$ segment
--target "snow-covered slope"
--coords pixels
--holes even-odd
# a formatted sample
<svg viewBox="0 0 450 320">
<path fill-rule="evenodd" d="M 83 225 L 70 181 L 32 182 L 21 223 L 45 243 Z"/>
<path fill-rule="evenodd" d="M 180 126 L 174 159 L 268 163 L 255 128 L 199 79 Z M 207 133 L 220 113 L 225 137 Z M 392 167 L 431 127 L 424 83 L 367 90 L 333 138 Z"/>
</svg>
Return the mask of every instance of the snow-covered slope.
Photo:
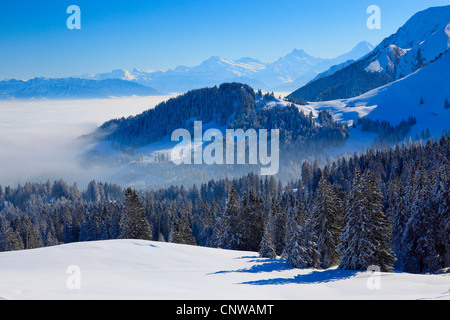
<svg viewBox="0 0 450 320">
<path fill-rule="evenodd" d="M 415 15 L 402 27 L 397 32 L 397 33 L 386 39 L 374 50 L 374 54 L 369 60 L 365 71 L 385 73 L 391 75 L 397 79 L 414 72 L 418 68 L 432 61 L 442 53 L 450 48 L 450 6 L 440 7 L 430 8 Z"/>
<path fill-rule="evenodd" d="M 444 274 L 432 275 L 417 275 L 402 273 L 380 273 L 347 271 L 334 269 L 325 270 L 291 269 L 284 260 L 274 260 L 259 258 L 258 253 L 226 250 L 139 240 L 110 240 L 93 242 L 68 244 L 59 246 L 22 251 L 0 253 L 0 299 L 168 299 L 177 300 L 216 299 L 251 300 L 316 299 L 450 299 L 450 276 Z"/>
<path fill-rule="evenodd" d="M 447 54 L 436 61 L 401 79 L 353 98 L 313 103 L 309 104 L 308 108 L 312 107 L 316 110 L 329 109 L 337 118 L 348 121 L 366 116 L 374 120 L 387 120 L 393 125 L 398 124 L 402 119 L 406 119 L 410 116 L 416 117 L 417 123 L 412 129 L 410 133 L 413 137 L 422 130 L 430 129 L 431 135 L 440 136 L 444 130 L 450 130 L 450 110 L 444 107 L 446 98 L 450 102 L 450 72 L 445 72 L 450 69 L 450 54 Z M 420 103 L 423 98 L 423 104 Z"/>
</svg>

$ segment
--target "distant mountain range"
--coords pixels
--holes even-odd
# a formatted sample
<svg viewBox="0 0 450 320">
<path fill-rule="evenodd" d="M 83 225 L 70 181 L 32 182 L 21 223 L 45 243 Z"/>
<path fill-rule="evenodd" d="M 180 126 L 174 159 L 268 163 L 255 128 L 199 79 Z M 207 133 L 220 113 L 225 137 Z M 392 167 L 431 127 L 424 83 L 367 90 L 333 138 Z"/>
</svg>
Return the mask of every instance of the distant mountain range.
<svg viewBox="0 0 450 320">
<path fill-rule="evenodd" d="M 167 92 L 176 93 L 183 93 L 193 89 L 217 86 L 226 82 L 238 82 L 248 84 L 255 88 L 267 91 L 291 91 L 303 85 L 312 80 L 321 73 L 336 65 L 355 61 L 369 53 L 374 48 L 369 43 L 363 41 L 349 52 L 333 59 L 324 59 L 311 56 L 302 50 L 296 50 L 272 63 L 264 63 L 252 58 L 247 57 L 236 60 L 230 60 L 215 56 L 209 58 L 197 66 L 192 67 L 180 66 L 167 71 L 161 71 L 147 72 L 134 69 L 130 71 L 121 69 L 106 73 L 94 74 L 87 74 L 75 77 L 54 79 L 44 78 L 35 78 L 27 81 L 19 80 L 12 80 L 0 81 L 0 99 L 59 99 L 104 98 L 136 95 L 141 96 L 161 95 Z"/>
<path fill-rule="evenodd" d="M 347 53 L 332 59 L 326 59 L 314 57 L 301 50 L 295 49 L 289 54 L 271 63 L 264 63 L 255 59 L 247 57 L 236 60 L 230 60 L 215 56 L 209 58 L 197 66 L 192 67 L 180 66 L 167 71 L 144 72 L 137 69 L 130 71 L 123 69 L 117 70 L 107 73 L 82 75 L 81 78 L 98 80 L 111 79 L 120 79 L 134 82 L 168 92 L 184 92 L 194 89 L 214 86 L 226 82 L 239 82 L 248 84 L 255 88 L 262 89 L 266 91 L 292 91 L 312 80 L 319 74 L 326 71 L 331 67 L 349 61 L 354 61 L 370 53 L 373 47 L 370 43 L 363 41 Z"/>
<path fill-rule="evenodd" d="M 50 79 L 46 78 L 35 78 L 27 81 L 19 80 L 14 80 L 0 81 L 0 99 L 77 99 L 100 98 L 105 98 L 127 96 L 145 96 L 159 95 L 163 94 L 152 88 L 128 81 L 119 79 L 91 80 L 75 78 Z"/>
<path fill-rule="evenodd" d="M 443 7 L 433 7 L 417 13 L 403 26 L 394 34 L 384 40 L 369 54 L 355 62 L 336 68 L 335 72 L 328 72 L 292 93 L 290 97 L 312 101 L 323 101 L 355 97 L 373 89 L 384 85 L 408 75 L 439 58 L 450 49 L 450 6 Z"/>
</svg>

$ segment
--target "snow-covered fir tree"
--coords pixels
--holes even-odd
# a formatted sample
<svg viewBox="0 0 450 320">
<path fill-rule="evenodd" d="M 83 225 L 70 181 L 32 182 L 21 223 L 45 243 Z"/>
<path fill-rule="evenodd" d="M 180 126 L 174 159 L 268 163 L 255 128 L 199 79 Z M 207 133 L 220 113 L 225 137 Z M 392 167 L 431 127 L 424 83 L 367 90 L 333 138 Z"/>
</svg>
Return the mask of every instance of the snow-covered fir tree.
<svg viewBox="0 0 450 320">
<path fill-rule="evenodd" d="M 171 234 L 170 239 L 171 237 L 172 242 L 183 244 L 196 245 L 196 241 L 192 234 L 192 232 L 188 218 L 188 211 L 185 207 L 185 204 L 181 204 L 178 208 L 178 212 L 175 216 L 172 221 L 171 230 Z"/>
<path fill-rule="evenodd" d="M 383 206 L 380 186 L 374 177 L 369 173 L 363 178 L 360 171 L 356 170 L 353 184 L 348 196 L 346 214 L 346 225 L 343 232 L 339 249 L 341 253 L 341 262 L 339 267 L 343 269 L 358 270 L 367 270 L 368 267 L 374 265 L 379 267 L 381 271 L 392 271 L 395 257 L 390 248 L 390 238 L 388 226 L 383 211 Z"/>
<path fill-rule="evenodd" d="M 324 173 L 321 178 L 317 190 L 317 194 L 313 209 L 313 215 L 315 223 L 315 231 L 317 235 L 317 245 L 320 255 L 321 267 L 325 269 L 339 264 L 340 259 L 340 255 L 338 251 L 339 239 L 342 232 L 342 210 L 343 206 L 342 201 L 336 194 L 328 180 L 328 176 Z"/>
<path fill-rule="evenodd" d="M 263 221 L 264 215 L 264 209 L 263 202 L 261 198 L 257 196 L 253 189 L 249 193 L 248 197 L 245 195 L 242 208 L 242 229 L 245 230 L 242 235 L 243 243 L 243 250 L 252 251 L 258 251 L 260 246 L 264 229 Z"/>
<path fill-rule="evenodd" d="M 139 198 L 135 190 L 127 188 L 125 192 L 125 202 L 124 207 L 120 221 L 120 228 L 121 232 L 120 237 L 122 239 L 132 239 L 153 240 L 153 232 L 146 218 L 145 214 L 145 210 L 143 206 L 140 202 Z"/>
<path fill-rule="evenodd" d="M 4 230 L 3 229 L 2 235 L 0 238 L 0 245 L 1 243 L 0 249 L 3 251 L 8 251 L 23 250 L 24 248 L 24 244 L 21 237 L 19 233 L 14 231 L 11 227 L 9 227 Z"/>
<path fill-rule="evenodd" d="M 222 232 L 219 239 L 219 247 L 227 249 L 231 249 L 240 250 L 243 246 L 243 234 L 241 228 L 242 224 L 241 215 L 241 206 L 239 198 L 236 191 L 233 186 L 230 191 L 225 213 L 222 219 Z"/>
<path fill-rule="evenodd" d="M 402 239 L 410 214 L 409 210 L 411 201 L 412 194 L 409 183 L 403 179 L 396 178 L 395 180 L 392 180 L 389 190 L 389 206 L 386 213 L 392 224 L 392 242 L 391 246 L 396 255 L 397 260 L 395 263 L 395 267 L 401 269 L 403 268 L 403 252 Z"/>
<path fill-rule="evenodd" d="M 295 261 L 295 265 L 299 268 L 320 268 L 321 263 L 320 260 L 320 254 L 318 250 L 317 243 L 317 236 L 314 230 L 314 225 L 312 217 L 307 215 L 304 224 L 300 229 L 299 233 L 298 238 L 301 239 L 297 246 L 296 250 L 298 254 L 294 257 L 291 258 L 291 261 Z"/>
<path fill-rule="evenodd" d="M 304 257 L 304 250 L 301 246 L 303 240 L 301 232 L 305 225 L 305 210 L 303 202 L 301 199 L 297 199 L 296 204 L 294 208 L 288 211 L 287 219 L 286 234 L 286 245 L 283 254 L 282 258 L 286 259 L 288 264 L 295 268 L 302 268 L 305 264 Z"/>
<path fill-rule="evenodd" d="M 402 240 L 403 266 L 404 270 L 410 272 L 431 272 L 439 269 L 440 264 L 436 238 L 438 234 L 438 212 L 434 209 L 431 184 L 430 180 L 422 170 L 418 169 L 415 173 L 414 182 L 414 201 L 411 215 L 406 225 Z"/>
<path fill-rule="evenodd" d="M 270 226 L 267 222 L 264 227 L 263 235 L 260 246 L 259 255 L 260 257 L 267 258 L 275 259 L 277 257 L 271 234 Z"/>
<path fill-rule="evenodd" d="M 272 231 L 272 237 L 275 248 L 277 255 L 281 255 L 283 251 L 285 245 L 286 231 L 286 214 L 278 199 L 273 198 L 269 214 L 269 223 L 272 224 L 271 233 Z"/>
</svg>

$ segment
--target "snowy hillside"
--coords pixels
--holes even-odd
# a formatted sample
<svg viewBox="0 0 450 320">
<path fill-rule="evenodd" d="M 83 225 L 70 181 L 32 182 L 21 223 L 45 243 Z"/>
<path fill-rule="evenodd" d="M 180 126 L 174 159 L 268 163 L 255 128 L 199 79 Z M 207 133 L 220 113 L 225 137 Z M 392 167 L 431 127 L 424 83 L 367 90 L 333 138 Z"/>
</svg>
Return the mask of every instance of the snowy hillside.
<svg viewBox="0 0 450 320">
<path fill-rule="evenodd" d="M 410 135 L 420 134 L 421 130 L 429 128 L 432 135 L 440 136 L 444 130 L 450 130 L 450 110 L 443 107 L 447 98 L 450 102 L 450 73 L 442 70 L 450 70 L 450 53 L 406 77 L 382 87 L 370 91 L 355 98 L 312 103 L 308 105 L 306 110 L 316 109 L 316 111 L 326 109 L 333 113 L 336 118 L 347 121 L 355 121 L 359 117 L 367 116 L 373 120 L 387 120 L 393 125 L 398 124 L 402 119 L 406 119 L 410 116 L 416 117 L 418 123 L 411 130 Z"/>
<path fill-rule="evenodd" d="M 400 78 L 413 72 L 418 68 L 432 61 L 445 51 L 450 48 L 450 6 L 430 8 L 416 14 L 402 27 L 393 35 L 384 40 L 374 51 L 368 61 L 366 71 L 385 73 L 391 75 L 396 79 Z"/>
<path fill-rule="evenodd" d="M 242 300 L 247 299 L 269 299 L 278 300 L 301 299 L 450 299 L 450 276 L 444 274 L 430 275 L 416 275 L 404 273 L 374 273 L 337 270 L 292 269 L 282 260 L 261 259 L 256 252 L 233 251 L 167 243 L 136 240 L 110 240 L 71 244 L 30 250 L 0 253 L 0 299 L 161 299 L 188 300 L 205 299 L 209 300 L 222 299 Z"/>
</svg>

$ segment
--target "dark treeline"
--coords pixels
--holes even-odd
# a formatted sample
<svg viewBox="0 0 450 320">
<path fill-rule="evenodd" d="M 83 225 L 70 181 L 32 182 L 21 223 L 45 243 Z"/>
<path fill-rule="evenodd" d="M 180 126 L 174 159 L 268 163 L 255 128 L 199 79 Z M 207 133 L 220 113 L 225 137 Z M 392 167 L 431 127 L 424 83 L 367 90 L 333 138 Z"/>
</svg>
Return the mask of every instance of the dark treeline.
<svg viewBox="0 0 450 320">
<path fill-rule="evenodd" d="M 410 130 L 417 122 L 415 117 L 410 116 L 407 120 L 402 120 L 398 125 L 392 126 L 388 121 L 372 120 L 366 117 L 358 118 L 357 124 L 360 126 L 362 131 L 365 131 L 378 133 L 378 135 L 374 142 L 374 144 L 378 146 L 386 145 L 388 146 L 402 141 Z M 430 136 L 426 137 L 429 138 Z"/>
<path fill-rule="evenodd" d="M 280 143 L 284 150 L 288 147 L 303 150 L 310 145 L 314 145 L 321 144 L 323 149 L 324 148 L 342 145 L 349 136 L 347 125 L 341 122 L 335 121 L 330 113 L 325 110 L 320 111 L 318 118 L 319 126 L 313 118 L 312 114 L 306 114 L 293 105 L 289 105 L 282 108 L 261 108 L 256 112 L 251 112 L 249 116 L 244 117 L 240 117 L 232 121 L 229 127 L 232 129 L 263 129 L 268 128 L 280 130 Z"/>
<path fill-rule="evenodd" d="M 137 238 L 240 250 L 258 251 L 265 257 L 283 256 L 294 267 L 326 268 L 337 265 L 346 269 L 363 270 L 374 264 L 384 271 L 396 269 L 411 272 L 435 272 L 450 265 L 450 180 L 448 175 L 450 164 L 450 137 L 443 137 L 439 140 L 431 140 L 426 143 L 412 142 L 381 151 L 370 150 L 363 154 L 337 160 L 321 168 L 317 163 L 303 162 L 301 177 L 294 177 L 291 182 L 283 186 L 272 177 L 263 177 L 253 174 L 237 179 L 212 181 L 187 189 L 182 186 L 150 191 L 123 190 L 115 184 L 91 182 L 85 190 L 79 190 L 76 185 L 69 186 L 63 181 L 40 183 L 28 183 L 23 186 L 0 188 L 0 247 L 2 251 L 26 249 L 72 242 L 124 238 Z"/>
</svg>

